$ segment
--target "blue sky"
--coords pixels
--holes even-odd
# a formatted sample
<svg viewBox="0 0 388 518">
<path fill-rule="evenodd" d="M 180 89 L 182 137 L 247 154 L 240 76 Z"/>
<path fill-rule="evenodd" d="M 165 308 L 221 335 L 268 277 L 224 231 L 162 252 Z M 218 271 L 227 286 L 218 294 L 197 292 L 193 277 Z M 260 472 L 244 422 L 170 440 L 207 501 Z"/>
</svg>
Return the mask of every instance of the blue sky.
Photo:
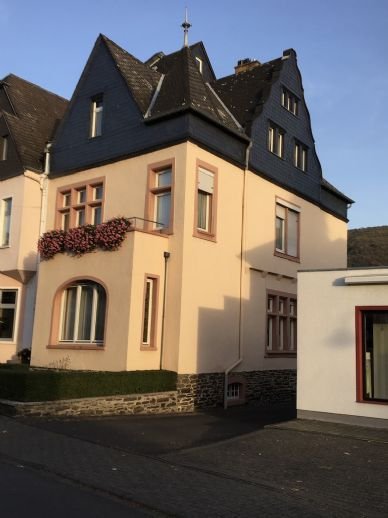
<svg viewBox="0 0 388 518">
<path fill-rule="evenodd" d="M 260 0 L 68 0 L 61 2 L 41 0 L 0 0 L 0 31 L 3 51 L 0 63 L 0 78 L 11 72 L 66 97 L 70 97 L 98 34 L 103 33 L 143 61 L 157 51 L 172 52 L 181 47 L 183 39 L 181 25 L 186 4 L 189 9 L 189 18 L 192 25 L 189 36 L 190 43 L 203 40 L 218 78 L 230 74 L 238 59 L 249 57 L 263 62 L 281 55 L 283 50 L 293 46 L 297 53 L 318 153 L 325 178 L 357 202 L 349 211 L 350 228 L 383 225 L 388 225 L 388 58 L 388 0 L 278 0 L 271 2 Z"/>
</svg>

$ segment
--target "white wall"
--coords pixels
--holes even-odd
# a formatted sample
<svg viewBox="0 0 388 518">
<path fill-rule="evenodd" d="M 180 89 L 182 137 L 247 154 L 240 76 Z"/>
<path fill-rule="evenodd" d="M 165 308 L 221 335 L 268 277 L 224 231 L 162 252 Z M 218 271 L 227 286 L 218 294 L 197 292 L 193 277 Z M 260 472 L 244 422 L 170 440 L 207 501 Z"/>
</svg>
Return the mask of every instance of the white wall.
<svg viewBox="0 0 388 518">
<path fill-rule="evenodd" d="M 388 306 L 388 284 L 345 285 L 344 278 L 351 276 L 374 275 L 388 275 L 388 268 L 377 269 L 343 270 L 298 272 L 298 352 L 297 367 L 298 371 L 297 398 L 298 411 L 320 412 L 372 418 L 388 419 L 388 404 L 356 402 L 356 351 L 355 306 Z"/>
</svg>

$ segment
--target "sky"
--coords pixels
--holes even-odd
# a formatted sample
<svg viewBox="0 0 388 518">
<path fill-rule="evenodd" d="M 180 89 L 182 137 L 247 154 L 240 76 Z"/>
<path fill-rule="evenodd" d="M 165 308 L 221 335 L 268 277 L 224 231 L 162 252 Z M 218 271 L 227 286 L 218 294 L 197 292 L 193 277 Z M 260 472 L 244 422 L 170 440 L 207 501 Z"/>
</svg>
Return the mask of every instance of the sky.
<svg viewBox="0 0 388 518">
<path fill-rule="evenodd" d="M 43 0 L 0 0 L 0 31 L 2 42 L 2 56 L 0 62 L 0 78 L 13 73 L 67 98 L 71 96 L 98 34 L 102 33 L 143 61 L 159 50 L 169 54 L 183 45 L 182 23 L 186 5 L 192 25 L 189 34 L 189 44 L 203 40 L 217 77 L 229 75 L 240 58 L 255 58 L 262 62 L 281 56 L 284 49 L 292 48 L 296 50 L 318 155 L 321 163 L 324 177 L 356 202 L 349 210 L 349 228 L 388 225 L 388 0 L 236 0 L 68 0 L 55 2 Z"/>
</svg>

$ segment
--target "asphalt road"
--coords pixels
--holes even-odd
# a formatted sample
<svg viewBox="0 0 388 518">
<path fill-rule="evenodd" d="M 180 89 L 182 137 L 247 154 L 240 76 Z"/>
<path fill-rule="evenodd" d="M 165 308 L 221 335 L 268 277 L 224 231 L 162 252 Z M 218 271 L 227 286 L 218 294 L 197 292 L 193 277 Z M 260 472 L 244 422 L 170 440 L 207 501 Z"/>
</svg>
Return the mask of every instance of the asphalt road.
<svg viewBox="0 0 388 518">
<path fill-rule="evenodd" d="M 174 516 L 192 518 L 203 517 L 324 518 L 388 518 L 388 431 L 297 420 L 287 421 L 287 408 L 242 407 L 225 412 L 221 410 L 195 415 L 58 420 L 23 420 L 0 417 L 0 496 L 5 505 L 0 507 L 0 516 L 11 517 L 57 515 L 62 512 L 71 517 Z M 32 503 L 27 514 L 26 502 Z"/>
<path fill-rule="evenodd" d="M 94 518 L 125 518 L 132 517 L 139 518 L 163 516 L 159 513 L 124 500 L 120 500 L 101 492 L 86 488 L 49 473 L 7 460 L 0 459 L 0 517 L 5 518 L 54 518 L 67 518 L 71 517 Z"/>
</svg>

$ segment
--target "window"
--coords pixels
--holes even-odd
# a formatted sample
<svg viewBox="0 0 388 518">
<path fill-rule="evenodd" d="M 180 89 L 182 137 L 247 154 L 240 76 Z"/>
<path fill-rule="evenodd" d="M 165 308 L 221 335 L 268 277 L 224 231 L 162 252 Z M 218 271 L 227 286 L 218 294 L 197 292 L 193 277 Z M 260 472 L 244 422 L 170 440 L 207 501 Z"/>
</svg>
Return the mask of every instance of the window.
<svg viewBox="0 0 388 518">
<path fill-rule="evenodd" d="M 6 198 L 0 201 L 0 246 L 9 246 L 10 242 L 11 215 L 12 209 L 12 198 Z"/>
<path fill-rule="evenodd" d="M 104 183 L 102 179 L 98 179 L 92 183 L 85 185 L 78 185 L 61 189 L 58 191 L 57 204 L 57 214 L 56 227 L 66 231 L 70 228 L 90 224 L 96 225 L 102 222 L 103 211 Z"/>
<path fill-rule="evenodd" d="M 227 393 L 227 399 L 232 400 L 240 399 L 240 394 L 241 384 L 239 383 L 230 383 L 228 384 Z"/>
<path fill-rule="evenodd" d="M 157 285 L 158 281 L 157 277 L 148 276 L 146 276 L 144 297 L 143 316 L 142 339 L 142 347 L 147 348 L 155 348 L 156 315 L 157 297 Z"/>
<path fill-rule="evenodd" d="M 106 296 L 104 288 L 100 284 L 87 280 L 82 280 L 70 285 L 63 291 L 61 305 L 60 342 L 77 343 L 103 344 L 104 337 L 106 302 Z"/>
<path fill-rule="evenodd" d="M 357 351 L 357 401 L 372 401 L 388 403 L 388 307 L 356 307 Z"/>
<path fill-rule="evenodd" d="M 275 253 L 295 258 L 299 258 L 299 208 L 297 207 L 282 201 L 281 203 L 276 203 L 275 243 Z"/>
<path fill-rule="evenodd" d="M 196 189 L 194 235 L 202 238 L 214 240 L 215 236 L 216 210 L 216 169 L 212 168 L 209 166 L 204 167 L 202 163 L 198 161 L 197 166 L 197 184 Z"/>
<path fill-rule="evenodd" d="M 297 301 L 295 295 L 291 295 L 272 291 L 267 292 L 267 332 L 266 349 L 267 353 L 282 354 L 280 353 L 295 354 L 297 346 Z"/>
<path fill-rule="evenodd" d="M 308 148 L 304 145 L 297 141 L 295 141 L 294 148 L 294 165 L 303 171 L 307 171 L 307 162 Z"/>
<path fill-rule="evenodd" d="M 284 87 L 283 86 L 281 93 L 281 102 L 282 106 L 288 110 L 288 111 L 297 116 L 298 114 L 299 100 L 297 97 Z"/>
<path fill-rule="evenodd" d="M 173 220 L 173 181 L 174 175 L 173 170 L 173 166 L 170 161 L 167 165 L 153 165 L 149 166 L 148 179 L 149 185 L 148 198 L 146 208 L 146 214 L 145 219 L 149 222 L 148 227 L 149 230 L 157 230 L 171 232 Z"/>
<path fill-rule="evenodd" d="M 102 135 L 102 129 L 103 107 L 103 95 L 101 94 L 92 99 L 91 108 L 90 136 L 93 138 Z"/>
<path fill-rule="evenodd" d="M 281 128 L 270 121 L 268 129 L 268 149 L 273 153 L 281 158 L 284 158 L 284 138 L 285 132 Z"/>
<path fill-rule="evenodd" d="M 0 289 L 0 340 L 14 340 L 14 332 L 16 316 L 17 290 L 7 289 Z"/>
<path fill-rule="evenodd" d="M 0 161 L 3 161 L 7 160 L 8 150 L 8 136 L 3 136 L 1 137 L 0 138 Z"/>
<path fill-rule="evenodd" d="M 228 378 L 228 382 L 226 394 L 228 406 L 236 405 L 245 403 L 246 381 L 241 375 L 237 374 L 233 374 Z"/>
</svg>

